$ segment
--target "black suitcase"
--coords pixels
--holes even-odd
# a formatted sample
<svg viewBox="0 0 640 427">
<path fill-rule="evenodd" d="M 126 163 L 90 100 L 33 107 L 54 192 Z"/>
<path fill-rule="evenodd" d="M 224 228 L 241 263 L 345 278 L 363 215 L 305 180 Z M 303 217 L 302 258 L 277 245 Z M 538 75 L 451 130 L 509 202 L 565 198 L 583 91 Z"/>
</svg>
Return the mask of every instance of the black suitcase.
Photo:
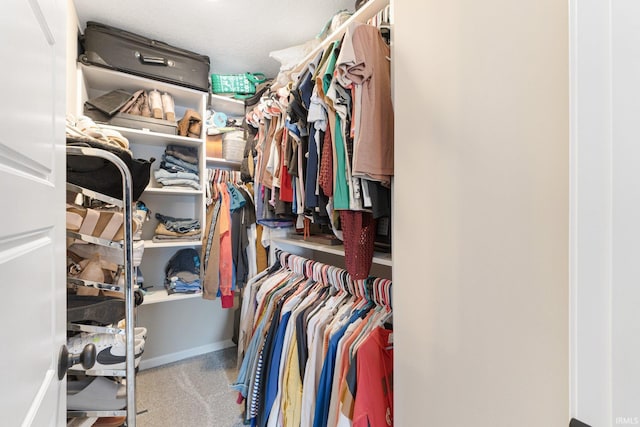
<svg viewBox="0 0 640 427">
<path fill-rule="evenodd" d="M 100 66 L 161 81 L 175 84 L 203 91 L 208 91 L 209 85 L 209 78 L 210 60 L 208 56 L 202 55 L 179 48 L 136 34 L 89 20 L 82 41 L 84 51 L 79 58 L 81 62 Z"/>
</svg>

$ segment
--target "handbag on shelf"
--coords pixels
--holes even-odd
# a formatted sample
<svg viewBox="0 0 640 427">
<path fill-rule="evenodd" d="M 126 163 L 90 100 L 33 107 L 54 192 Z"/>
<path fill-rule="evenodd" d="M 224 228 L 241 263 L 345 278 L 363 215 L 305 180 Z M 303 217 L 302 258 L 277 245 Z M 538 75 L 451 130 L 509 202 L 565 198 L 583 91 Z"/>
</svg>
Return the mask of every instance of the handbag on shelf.
<svg viewBox="0 0 640 427">
<path fill-rule="evenodd" d="M 216 94 L 236 94 L 236 98 L 252 95 L 256 92 L 256 86 L 266 81 L 266 76 L 262 73 L 251 73 L 247 72 L 242 74 L 211 74 L 212 92 Z"/>
<path fill-rule="evenodd" d="M 67 155 L 67 182 L 99 192 L 115 198 L 122 198 L 122 175 L 116 166 L 108 160 L 97 157 Z M 92 138 L 76 137 L 67 136 L 67 145 L 96 148 L 111 152 L 120 158 L 130 170 L 132 178 L 132 201 L 137 201 L 149 182 L 151 165 L 155 159 L 146 160 L 133 158 L 129 151 L 98 141 Z"/>
</svg>

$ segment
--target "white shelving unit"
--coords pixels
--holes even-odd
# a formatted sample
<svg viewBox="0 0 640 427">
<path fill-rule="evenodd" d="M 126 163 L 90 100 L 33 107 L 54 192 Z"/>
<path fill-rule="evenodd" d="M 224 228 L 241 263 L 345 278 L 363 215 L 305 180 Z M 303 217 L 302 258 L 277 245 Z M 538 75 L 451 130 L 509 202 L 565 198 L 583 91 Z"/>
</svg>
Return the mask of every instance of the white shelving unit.
<svg viewBox="0 0 640 427">
<path fill-rule="evenodd" d="M 172 254 L 165 251 L 158 251 L 157 248 L 170 248 L 176 250 L 186 247 L 198 247 L 202 241 L 169 242 L 157 243 L 151 240 L 158 222 L 155 218 L 155 213 L 184 218 L 197 218 L 203 225 L 205 217 L 204 192 L 205 178 L 205 167 L 204 154 L 205 136 L 203 131 L 199 139 L 172 134 L 161 133 L 145 129 L 138 129 L 100 124 L 101 127 L 118 131 L 129 140 L 131 150 L 134 157 L 157 159 L 153 164 L 150 182 L 140 198 L 151 211 L 151 219 L 143 225 L 143 238 L 145 242 L 145 251 L 140 268 L 145 277 L 145 286 L 152 285 L 159 290 L 164 284 L 164 271 L 156 267 L 167 262 Z M 82 94 L 77 110 L 81 112 L 84 101 L 115 89 L 121 89 L 131 92 L 141 89 L 150 90 L 155 89 L 159 91 L 169 93 L 174 99 L 177 120 L 179 120 L 187 109 L 194 109 L 204 118 L 207 101 L 207 93 L 90 65 L 78 64 L 79 84 L 78 93 Z M 188 147 L 194 147 L 198 150 L 200 183 L 200 190 L 186 187 L 164 187 L 154 180 L 153 171 L 159 168 L 159 164 L 167 146 L 171 144 Z M 155 267 L 149 268 L 150 263 Z"/>
<path fill-rule="evenodd" d="M 141 129 L 99 124 L 102 127 L 118 131 L 129 140 L 131 150 L 135 158 L 155 158 L 149 184 L 139 199 L 151 210 L 150 220 L 143 225 L 142 237 L 145 249 L 140 268 L 144 278 L 144 287 L 151 287 L 138 311 L 138 324 L 147 327 L 149 333 L 140 369 L 153 367 L 229 346 L 232 333 L 232 311 L 222 309 L 219 301 L 207 301 L 202 299 L 202 294 L 167 294 L 164 285 L 166 263 L 179 249 L 194 248 L 199 252 L 203 240 L 157 242 L 151 241 L 158 222 L 155 218 L 156 213 L 179 218 L 196 218 L 200 220 L 202 235 L 205 229 L 206 209 L 205 199 L 206 169 L 208 164 L 235 169 L 240 165 L 220 159 L 211 163 L 206 157 L 206 140 L 204 119 L 210 100 L 208 93 L 90 65 L 78 63 L 77 68 L 77 98 L 76 114 L 81 116 L 85 101 L 115 89 L 121 89 L 132 93 L 140 89 L 149 90 L 153 89 L 170 94 L 174 98 L 176 120 L 180 120 L 188 108 L 197 111 L 203 119 L 202 134 L 197 138 L 193 138 Z M 157 169 L 166 148 L 170 144 L 196 148 L 198 152 L 198 164 L 200 189 L 185 187 L 164 187 L 155 180 L 152 172 Z M 213 96 L 215 106 L 229 115 L 236 113 L 241 117 L 244 113 L 244 102 L 220 96 Z M 189 324 L 189 328 L 185 329 L 177 325 Z"/>
</svg>

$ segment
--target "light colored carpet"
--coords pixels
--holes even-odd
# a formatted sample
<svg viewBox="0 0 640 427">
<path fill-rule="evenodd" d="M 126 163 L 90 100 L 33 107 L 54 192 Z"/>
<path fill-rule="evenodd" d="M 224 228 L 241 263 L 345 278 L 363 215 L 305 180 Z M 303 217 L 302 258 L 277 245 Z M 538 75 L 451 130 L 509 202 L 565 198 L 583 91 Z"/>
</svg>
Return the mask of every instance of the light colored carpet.
<svg viewBox="0 0 640 427">
<path fill-rule="evenodd" d="M 241 418 L 241 406 L 236 403 L 237 393 L 229 388 L 229 384 L 235 381 L 237 373 L 236 364 L 237 349 L 232 348 L 210 353 L 167 365 L 139 372 L 136 377 L 137 401 L 137 426 L 142 427 L 162 427 L 166 426 L 189 427 L 238 427 L 243 426 Z"/>
</svg>

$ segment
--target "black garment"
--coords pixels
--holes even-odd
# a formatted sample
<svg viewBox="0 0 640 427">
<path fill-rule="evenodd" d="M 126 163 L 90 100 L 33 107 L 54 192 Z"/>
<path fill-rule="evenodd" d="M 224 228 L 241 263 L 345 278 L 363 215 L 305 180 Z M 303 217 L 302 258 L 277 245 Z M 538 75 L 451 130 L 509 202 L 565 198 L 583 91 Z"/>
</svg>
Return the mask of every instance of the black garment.
<svg viewBox="0 0 640 427">
<path fill-rule="evenodd" d="M 312 95 L 313 89 L 315 85 L 315 79 L 312 78 L 313 71 L 316 67 L 322 56 L 322 54 L 318 54 L 312 63 L 310 63 L 306 73 L 303 76 L 300 81 L 298 88 L 299 95 L 303 105 L 305 109 L 309 110 L 310 104 L 310 99 Z"/>
<path fill-rule="evenodd" d="M 275 209 L 270 203 L 271 196 L 272 190 L 271 188 L 265 186 L 264 189 L 263 207 L 262 218 L 265 219 L 275 219 L 276 217 L 275 213 Z"/>
<path fill-rule="evenodd" d="M 246 119 L 243 119 L 243 127 L 245 130 L 245 138 L 246 142 L 243 154 L 243 158 L 240 169 L 242 182 L 252 182 L 254 179 L 250 171 L 250 161 L 256 162 L 257 154 L 256 146 L 257 142 L 256 138 L 258 130 L 246 122 Z M 254 163 L 253 168 L 255 174 L 255 165 Z"/>
<path fill-rule="evenodd" d="M 287 168 L 287 172 L 293 177 L 297 177 L 298 175 L 297 149 L 298 145 L 298 139 L 290 134 L 292 133 L 290 131 L 288 134 L 288 140 L 286 145 L 285 154 L 285 163 Z"/>
<path fill-rule="evenodd" d="M 176 153 L 189 158 L 195 158 L 197 162 L 198 155 L 198 151 L 196 147 L 188 147 L 177 145 L 170 144 L 166 147 L 165 152 L 174 156 L 174 157 L 181 158 L 175 155 Z M 190 163 L 193 163 L 188 160 L 184 160 Z"/>
<path fill-rule="evenodd" d="M 320 304 L 321 306 L 325 303 L 328 293 L 329 288 L 325 287 L 318 291 L 319 295 L 315 302 L 301 312 L 296 319 L 296 328 L 295 330 L 298 348 L 298 355 L 300 374 L 302 380 L 304 378 L 308 356 L 307 325 L 307 315 Z"/>
<path fill-rule="evenodd" d="M 357 353 L 355 353 L 350 365 L 345 378 L 349 391 L 354 398 L 354 400 L 357 392 Z"/>
<path fill-rule="evenodd" d="M 391 214 L 391 192 L 389 188 L 385 187 L 379 182 L 362 179 L 363 185 L 367 185 L 372 203 L 372 213 L 374 220 L 383 217 L 389 217 Z"/>
<path fill-rule="evenodd" d="M 165 277 L 168 278 L 180 272 L 188 272 L 199 275 L 200 271 L 200 257 L 198 252 L 192 248 L 179 249 L 170 259 L 165 266 Z"/>
<path fill-rule="evenodd" d="M 304 208 L 312 210 L 320 205 L 316 194 L 315 194 L 317 179 L 317 174 L 320 158 L 317 151 L 318 145 L 315 135 L 310 135 L 307 154 L 305 183 L 305 193 Z M 324 138 L 324 132 L 320 131 L 318 138 L 321 142 Z"/>
<path fill-rule="evenodd" d="M 290 104 L 287 109 L 287 113 L 289 117 L 291 123 L 296 125 L 300 129 L 306 129 L 307 125 L 307 118 L 308 112 L 302 103 L 299 93 L 295 91 L 291 92 Z"/>
<path fill-rule="evenodd" d="M 248 229 L 252 224 L 256 223 L 256 217 L 255 206 L 253 201 L 253 197 L 246 189 L 242 187 L 238 187 L 238 189 L 241 193 L 246 201 L 244 208 L 243 206 L 244 214 L 244 219 L 243 223 Z"/>
<path fill-rule="evenodd" d="M 292 217 L 293 215 L 292 207 L 292 203 L 283 201 L 280 198 L 280 189 L 277 187 L 275 187 L 275 198 L 276 200 L 275 213 L 279 218 L 286 217 Z"/>
<path fill-rule="evenodd" d="M 326 225 L 330 224 L 330 220 L 329 215 L 327 211 L 327 206 L 329 199 L 329 197 L 325 195 L 323 190 L 322 190 L 321 186 L 318 186 L 319 193 L 317 197 L 318 204 L 317 208 L 313 213 L 313 221 L 315 224 Z M 322 154 L 325 141 L 325 132 L 320 131 L 321 136 L 319 142 L 319 152 Z M 321 160 L 321 155 L 318 159 L 318 164 L 317 166 L 319 169 Z"/>
<path fill-rule="evenodd" d="M 234 187 L 245 200 L 245 205 L 241 208 L 231 212 L 232 228 L 232 256 L 236 271 L 236 287 L 243 288 L 246 284 L 248 280 L 248 268 L 249 270 L 248 258 L 246 250 L 249 244 L 248 235 L 248 229 L 252 224 L 256 223 L 255 207 L 251 196 L 245 188 L 241 187 Z"/>
<path fill-rule="evenodd" d="M 244 287 L 248 279 L 248 259 L 246 249 L 248 245 L 248 239 L 246 227 L 242 224 L 244 208 L 231 211 L 231 233 L 232 257 L 236 272 L 236 287 L 239 289 Z"/>
</svg>

